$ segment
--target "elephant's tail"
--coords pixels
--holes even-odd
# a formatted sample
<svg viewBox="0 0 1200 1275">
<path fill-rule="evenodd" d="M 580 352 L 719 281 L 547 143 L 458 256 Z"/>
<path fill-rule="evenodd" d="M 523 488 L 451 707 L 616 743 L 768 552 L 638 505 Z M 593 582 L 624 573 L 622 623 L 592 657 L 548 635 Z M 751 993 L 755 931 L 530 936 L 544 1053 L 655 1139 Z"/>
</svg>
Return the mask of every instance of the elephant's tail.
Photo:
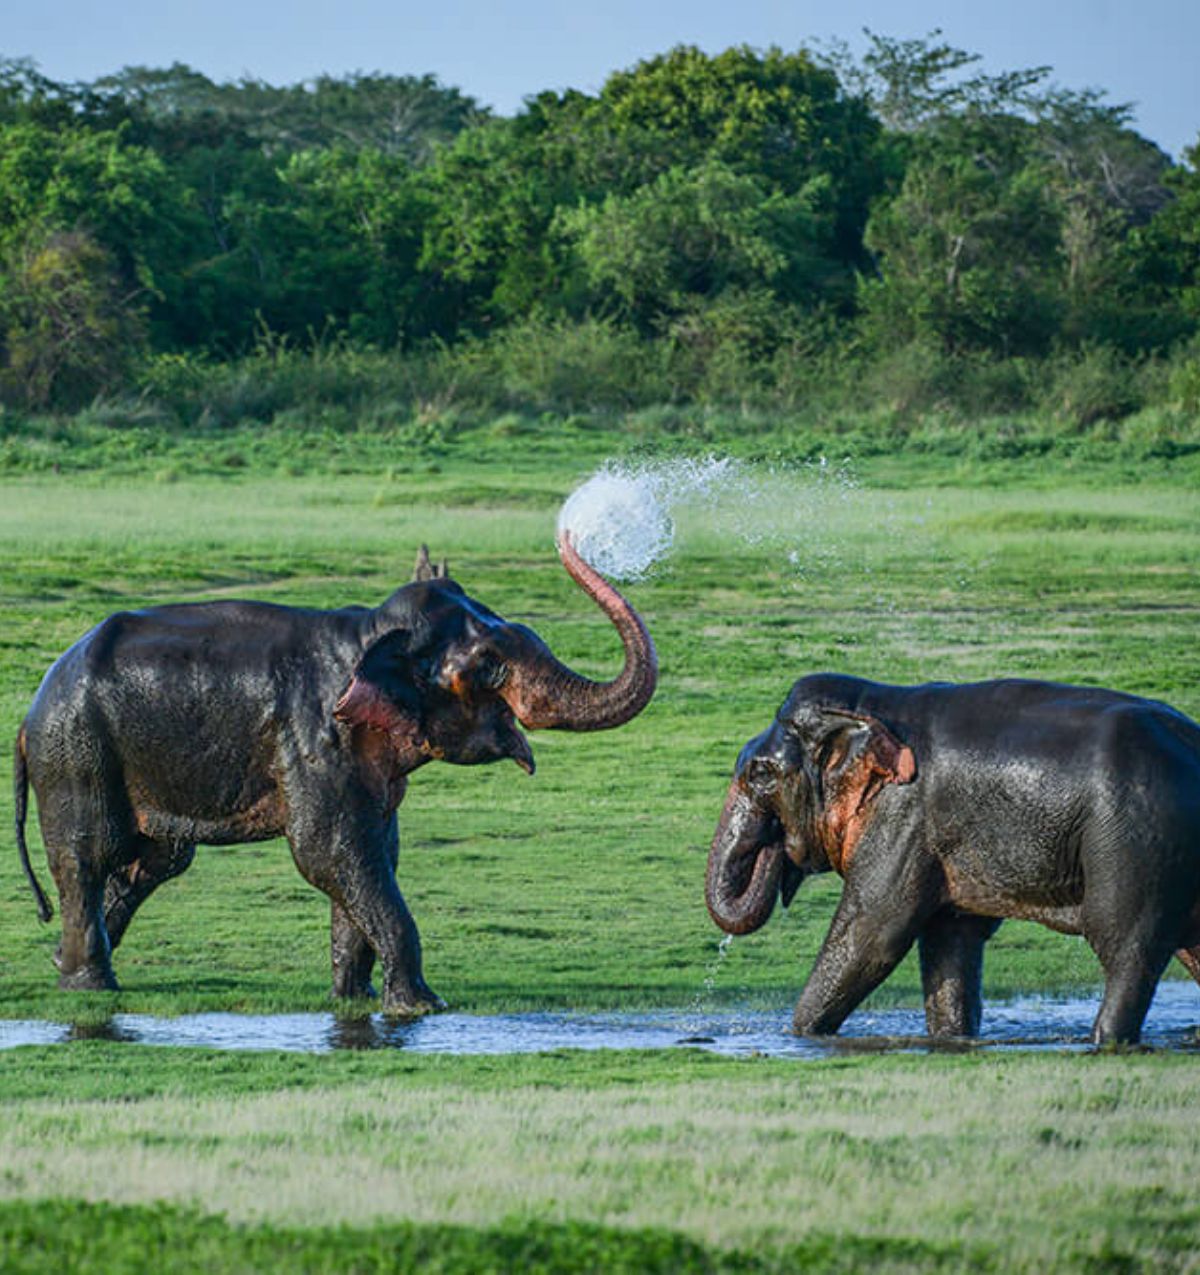
<svg viewBox="0 0 1200 1275">
<path fill-rule="evenodd" d="M 23 868 L 37 902 L 39 918 L 45 924 L 53 917 L 53 909 L 31 866 L 25 836 L 25 827 L 28 805 L 28 769 L 25 745 L 25 733 L 23 725 L 17 733 L 14 751 L 13 785 L 14 789 L 14 816 L 16 843 Z"/>
</svg>

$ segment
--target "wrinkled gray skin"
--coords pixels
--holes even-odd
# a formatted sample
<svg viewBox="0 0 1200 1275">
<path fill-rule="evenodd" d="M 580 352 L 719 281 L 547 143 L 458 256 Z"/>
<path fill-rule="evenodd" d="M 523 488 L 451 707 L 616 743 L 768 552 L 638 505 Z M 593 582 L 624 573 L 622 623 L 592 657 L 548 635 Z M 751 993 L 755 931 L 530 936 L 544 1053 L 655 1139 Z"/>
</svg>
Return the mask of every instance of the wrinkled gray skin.
<svg viewBox="0 0 1200 1275">
<path fill-rule="evenodd" d="M 915 941 L 918 946 L 928 1032 L 936 1036 L 975 1036 L 980 1031 L 982 949 L 1003 918 L 1027 918 L 1088 940 L 1104 967 L 1105 993 L 1091 1033 L 1096 1043 L 1136 1043 L 1156 984 L 1174 953 L 1200 983 L 1200 726 L 1166 705 L 1120 693 L 1021 680 L 897 687 L 826 673 L 798 680 L 770 728 L 742 748 L 710 853 L 705 892 L 711 916 L 727 933 L 747 934 L 767 922 L 778 897 L 787 906 L 805 875 L 834 869 L 845 879 L 839 906 L 793 1016 L 799 1034 L 834 1034 L 852 1010 L 890 974 Z"/>
<path fill-rule="evenodd" d="M 138 908 L 160 884 L 186 870 L 198 844 L 230 844 L 287 836 L 298 871 L 331 899 L 333 988 L 336 996 L 367 996 L 376 958 L 383 966 L 383 1009 L 408 1016 L 443 1006 L 424 980 L 418 931 L 395 880 L 398 846 L 396 812 L 410 772 L 434 759 L 468 766 L 508 758 L 532 774 L 531 746 L 517 727 L 589 731 L 619 726 L 642 710 L 656 687 L 656 656 L 648 631 L 624 598 L 581 560 L 566 537 L 558 546 L 565 568 L 615 625 L 625 650 L 625 668 L 611 683 L 593 683 L 560 663 L 531 629 L 504 621 L 421 558 L 416 579 L 377 607 L 321 611 L 247 602 L 170 606 L 112 616 L 78 641 L 47 673 L 17 736 L 14 773 L 17 844 L 44 922 L 52 910 L 30 867 L 24 836 L 28 784 L 35 790 L 42 833 L 61 906 L 60 986 L 71 989 L 115 989 L 111 956 Z"/>
</svg>

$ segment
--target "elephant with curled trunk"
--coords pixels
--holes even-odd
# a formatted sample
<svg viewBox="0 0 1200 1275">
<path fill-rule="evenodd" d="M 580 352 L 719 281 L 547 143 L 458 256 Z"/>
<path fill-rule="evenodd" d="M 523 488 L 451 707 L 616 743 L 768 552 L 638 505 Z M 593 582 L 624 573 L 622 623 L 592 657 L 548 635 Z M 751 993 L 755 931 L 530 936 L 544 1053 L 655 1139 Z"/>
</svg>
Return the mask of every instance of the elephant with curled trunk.
<svg viewBox="0 0 1200 1275">
<path fill-rule="evenodd" d="M 115 989 L 111 956 L 140 904 L 163 882 L 187 869 L 197 843 L 224 844 L 286 836 L 300 874 L 332 900 L 333 993 L 340 996 L 366 995 L 376 958 L 383 964 L 383 1010 L 407 1016 L 443 1006 L 424 980 L 417 928 L 396 883 L 398 807 L 410 773 L 433 759 L 467 765 L 510 759 L 532 775 L 534 755 L 519 728 L 589 731 L 619 727 L 640 712 L 655 691 L 655 647 L 640 617 L 620 594 L 583 561 L 565 535 L 558 547 L 567 572 L 610 618 L 624 643 L 625 667 L 612 682 L 594 683 L 560 663 L 533 630 L 501 619 L 422 556 L 415 579 L 374 609 L 309 610 L 249 601 L 167 606 L 114 615 L 89 632 L 49 669 L 17 736 L 15 776 L 17 844 L 44 921 L 52 910 L 29 865 L 24 833 L 28 784 L 35 790 L 43 838 L 61 905 L 60 987 Z"/>
<path fill-rule="evenodd" d="M 1086 939 L 1104 967 L 1105 993 L 1091 1034 L 1097 1043 L 1136 1042 L 1160 976 L 1174 953 L 1200 982 L 1200 726 L 1165 704 L 1107 690 L 1021 680 L 900 687 L 826 673 L 798 680 L 770 727 L 742 748 L 709 856 L 705 897 L 712 917 L 727 933 L 746 934 L 766 923 L 778 897 L 787 906 L 806 875 L 832 869 L 844 879 L 840 903 L 793 1016 L 798 1034 L 834 1034 L 853 1009 L 892 972 L 914 942 L 918 945 L 928 1031 L 933 1035 L 977 1035 L 980 1026 L 982 949 L 1003 918 L 1029 919 Z"/>
</svg>

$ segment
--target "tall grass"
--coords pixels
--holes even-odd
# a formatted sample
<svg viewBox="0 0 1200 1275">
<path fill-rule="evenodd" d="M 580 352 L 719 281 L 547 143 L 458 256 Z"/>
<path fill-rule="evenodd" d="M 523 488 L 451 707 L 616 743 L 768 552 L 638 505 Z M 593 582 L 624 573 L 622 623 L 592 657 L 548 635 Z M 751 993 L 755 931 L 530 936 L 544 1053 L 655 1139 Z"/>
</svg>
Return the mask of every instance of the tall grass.
<svg viewBox="0 0 1200 1275">
<path fill-rule="evenodd" d="M 711 340 L 692 330 L 652 341 L 610 322 L 592 319 L 575 324 L 531 318 L 484 339 L 385 354 L 331 337 L 302 348 L 266 334 L 249 357 L 216 363 L 191 355 L 162 355 L 146 362 L 127 393 L 96 402 L 72 417 L 32 417 L 0 408 L 0 469 L 36 467 L 39 446 L 47 456 L 61 442 L 132 426 L 144 440 L 164 432 L 204 436 L 274 425 L 284 431 L 337 438 L 349 433 L 386 434 L 396 446 L 434 452 L 506 416 L 525 429 L 581 421 L 643 444 L 666 432 L 743 445 L 764 439 L 793 452 L 847 438 L 861 451 L 985 449 L 998 439 L 1010 453 L 1116 443 L 1135 455 L 1200 447 L 1200 345 L 1183 344 L 1167 357 L 1135 359 L 1109 346 L 1093 345 L 1036 360 L 950 354 L 922 343 L 882 352 L 832 342 L 815 328 L 775 345 L 767 358 L 750 340 Z"/>
</svg>

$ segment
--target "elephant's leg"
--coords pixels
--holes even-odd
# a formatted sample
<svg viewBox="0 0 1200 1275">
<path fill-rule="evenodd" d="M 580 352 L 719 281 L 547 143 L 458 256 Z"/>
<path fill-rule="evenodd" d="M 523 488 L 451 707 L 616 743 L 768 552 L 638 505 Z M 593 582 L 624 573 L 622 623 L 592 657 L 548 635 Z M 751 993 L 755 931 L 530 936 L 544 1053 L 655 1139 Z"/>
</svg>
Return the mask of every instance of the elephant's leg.
<svg viewBox="0 0 1200 1275">
<path fill-rule="evenodd" d="M 343 907 L 334 901 L 331 905 L 331 939 L 332 995 L 341 998 L 363 998 L 376 996 L 376 990 L 370 981 L 376 960 L 376 954 L 365 934 L 357 927 Z"/>
<path fill-rule="evenodd" d="M 294 859 L 304 878 L 327 894 L 349 923 L 341 932 L 351 964 L 360 969 L 365 964 L 360 941 L 352 932 L 358 931 L 383 965 L 383 1012 L 400 1016 L 417 1015 L 445 1007 L 443 1001 L 430 989 L 423 976 L 420 939 L 415 922 L 395 881 L 392 847 L 395 837 L 394 818 L 383 823 L 354 820 L 361 825 L 351 837 L 345 830 L 348 822 L 342 819 L 328 837 L 320 835 L 322 825 L 315 820 L 288 832 Z"/>
<path fill-rule="evenodd" d="M 995 919 L 943 912 L 931 919 L 918 936 L 918 943 L 927 1031 L 933 1037 L 974 1036 L 979 1034 L 982 1012 L 982 977 L 984 945 L 1001 923 Z"/>
<path fill-rule="evenodd" d="M 1144 857 L 1129 847 L 1137 846 L 1137 837 L 1128 833 L 1124 837 L 1112 836 L 1100 844 L 1084 844 L 1083 857 L 1085 888 L 1081 918 L 1083 935 L 1098 957 L 1105 974 L 1105 992 L 1090 1035 L 1095 1044 L 1136 1044 L 1159 980 L 1189 926 L 1189 913 L 1194 897 L 1194 881 L 1166 874 L 1147 875 Z"/>
<path fill-rule="evenodd" d="M 371 982 L 371 976 L 376 960 L 376 954 L 364 932 L 357 927 L 344 908 L 335 901 L 331 903 L 331 949 L 333 984 L 332 993 L 334 997 L 353 998 L 375 997 L 376 992 Z M 387 828 L 385 847 L 393 879 L 398 865 L 398 833 L 394 819 Z"/>
<path fill-rule="evenodd" d="M 117 990 L 118 986 L 111 964 L 111 947 L 104 920 L 103 909 L 105 874 L 90 861 L 86 841 L 64 850 L 47 843 L 51 868 L 58 890 L 62 923 L 62 938 L 56 962 L 59 969 L 59 987 L 68 990 Z"/>
<path fill-rule="evenodd" d="M 116 950 L 136 910 L 163 883 L 182 874 L 192 863 L 195 853 L 195 845 L 184 843 L 143 840 L 139 844 L 136 858 L 110 875 L 105 888 L 104 903 L 105 922 L 111 949 Z"/>
<path fill-rule="evenodd" d="M 920 919 L 900 911 L 876 912 L 864 909 L 858 900 L 852 901 L 844 894 L 794 1013 L 793 1030 L 800 1035 L 835 1034 L 846 1018 L 896 967 L 912 945 L 920 926 Z"/>
<path fill-rule="evenodd" d="M 1171 944 L 1153 940 L 1141 940 L 1134 935 L 1115 947 L 1097 950 L 1105 973 L 1105 990 L 1101 1006 L 1093 1025 L 1090 1039 L 1097 1044 L 1136 1044 L 1140 1038 L 1141 1029 L 1159 980 L 1173 954 Z"/>
</svg>

